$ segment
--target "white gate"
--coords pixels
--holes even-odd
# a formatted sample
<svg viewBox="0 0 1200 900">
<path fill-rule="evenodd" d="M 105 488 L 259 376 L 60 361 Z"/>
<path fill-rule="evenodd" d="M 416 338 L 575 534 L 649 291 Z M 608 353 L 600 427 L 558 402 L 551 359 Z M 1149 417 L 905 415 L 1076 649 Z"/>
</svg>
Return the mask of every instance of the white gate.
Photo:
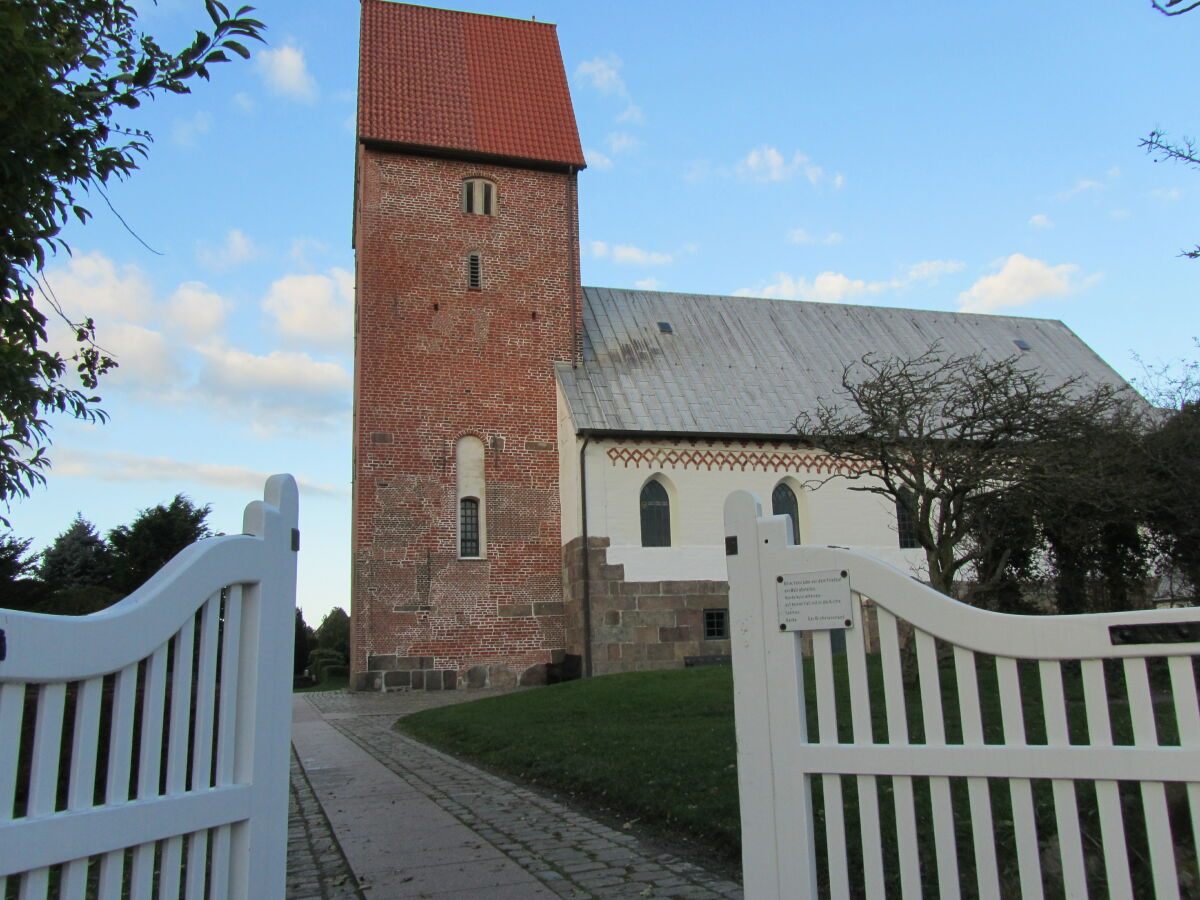
<svg viewBox="0 0 1200 900">
<path fill-rule="evenodd" d="M 820 896 L 1200 897 L 1197 855 L 1200 832 L 1200 712 L 1197 696 L 1200 608 L 1076 616 L 1023 617 L 990 613 L 950 600 L 884 563 L 843 549 L 788 545 L 786 516 L 764 517 L 755 497 L 739 491 L 725 505 L 745 888 L 749 899 Z M 829 629 L 812 627 L 814 620 L 846 624 L 846 651 L 833 653 Z M 807 621 L 811 646 L 798 628 Z"/>
<path fill-rule="evenodd" d="M 297 486 L 290 475 L 275 475 L 266 482 L 265 499 L 246 506 L 243 535 L 209 538 L 188 546 L 138 590 L 108 609 L 85 617 L 48 616 L 0 609 L 0 897 L 131 898 L 282 898 L 285 879 L 290 712 L 298 509 Z"/>
</svg>

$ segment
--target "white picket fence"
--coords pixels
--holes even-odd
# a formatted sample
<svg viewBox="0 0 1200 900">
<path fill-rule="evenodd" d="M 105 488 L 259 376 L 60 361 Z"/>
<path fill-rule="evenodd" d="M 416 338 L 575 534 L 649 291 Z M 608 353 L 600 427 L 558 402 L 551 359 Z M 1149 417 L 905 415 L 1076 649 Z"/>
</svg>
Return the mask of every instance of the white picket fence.
<svg viewBox="0 0 1200 900">
<path fill-rule="evenodd" d="M 748 900 L 793 897 L 1200 897 L 1200 733 L 1196 657 L 1200 650 L 1200 608 L 1079 616 L 1021 617 L 986 612 L 952 601 L 884 563 L 837 548 L 789 546 L 786 516 L 764 517 L 754 496 L 740 491 L 727 499 L 725 514 L 730 592 L 744 879 Z M 844 654 L 831 652 L 830 630 L 809 627 L 811 654 L 796 622 L 844 613 L 850 620 Z"/>
<path fill-rule="evenodd" d="M 266 482 L 265 499 L 246 506 L 243 535 L 209 538 L 187 547 L 137 591 L 104 611 L 78 618 L 0 611 L 0 898 L 230 898 L 282 898 L 285 883 L 290 715 L 298 509 L 297 487 L 290 475 L 275 475 Z"/>
</svg>

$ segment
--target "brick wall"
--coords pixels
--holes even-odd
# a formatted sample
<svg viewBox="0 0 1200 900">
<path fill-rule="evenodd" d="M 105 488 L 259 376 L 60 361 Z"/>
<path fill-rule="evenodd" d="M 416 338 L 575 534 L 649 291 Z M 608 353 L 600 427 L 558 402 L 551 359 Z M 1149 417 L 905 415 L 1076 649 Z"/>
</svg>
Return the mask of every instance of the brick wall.
<svg viewBox="0 0 1200 900">
<path fill-rule="evenodd" d="M 561 658 L 564 632 L 553 362 L 571 359 L 578 318 L 577 216 L 575 174 L 360 149 L 357 164 L 355 240 L 357 266 L 353 518 L 352 669 L 362 687 L 379 683 L 391 660 L 395 671 L 437 672 L 440 683 L 495 682 L 536 678 L 544 666 Z M 486 449 L 486 560 L 460 560 L 457 556 L 456 442 L 465 434 L 480 437 Z M 461 180 L 475 176 L 491 179 L 498 189 L 498 212 L 494 217 L 461 212 Z M 468 290 L 466 260 L 472 251 L 482 254 L 483 288 Z"/>
<path fill-rule="evenodd" d="M 728 656 L 731 652 L 730 640 L 706 640 L 704 636 L 704 609 L 728 609 L 728 584 L 724 581 L 671 581 L 631 582 L 624 579 L 624 566 L 607 564 L 608 538 L 589 538 L 589 590 L 591 617 L 592 674 L 682 667 L 688 657 Z M 568 601 L 567 653 L 583 655 L 584 646 L 582 538 L 577 538 L 564 547 Z"/>
</svg>

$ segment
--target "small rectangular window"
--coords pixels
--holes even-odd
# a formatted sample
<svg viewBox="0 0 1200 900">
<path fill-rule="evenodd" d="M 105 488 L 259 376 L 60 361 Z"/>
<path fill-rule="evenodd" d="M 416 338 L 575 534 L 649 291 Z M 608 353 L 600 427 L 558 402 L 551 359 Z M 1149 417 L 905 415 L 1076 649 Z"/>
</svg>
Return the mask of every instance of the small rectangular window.
<svg viewBox="0 0 1200 900">
<path fill-rule="evenodd" d="M 482 182 L 483 195 L 481 207 L 481 212 L 486 215 L 493 215 L 493 204 L 492 200 L 493 194 L 493 189 L 491 184 L 487 182 Z"/>
<path fill-rule="evenodd" d="M 482 289 L 482 271 L 481 256 L 477 253 L 471 253 L 468 257 L 467 265 L 468 285 L 468 289 Z"/>
<path fill-rule="evenodd" d="M 728 639 L 729 635 L 728 626 L 728 609 L 705 609 L 704 614 L 704 640 L 719 640 Z"/>
</svg>

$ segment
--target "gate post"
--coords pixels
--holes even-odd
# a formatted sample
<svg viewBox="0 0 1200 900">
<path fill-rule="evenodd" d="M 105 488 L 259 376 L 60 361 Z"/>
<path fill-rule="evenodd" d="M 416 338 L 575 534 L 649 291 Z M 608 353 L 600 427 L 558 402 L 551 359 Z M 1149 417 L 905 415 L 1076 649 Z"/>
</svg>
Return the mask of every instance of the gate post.
<svg viewBox="0 0 1200 900">
<path fill-rule="evenodd" d="M 737 764 L 741 814 L 743 879 L 746 897 L 752 900 L 779 900 L 790 897 L 814 897 L 817 890 L 811 792 L 805 778 L 788 758 L 806 738 L 804 675 L 799 632 L 780 632 L 770 560 L 788 545 L 786 516 L 767 518 L 759 527 L 762 505 L 754 495 L 740 490 L 727 497 L 724 512 L 729 589 L 737 745 Z"/>
</svg>

